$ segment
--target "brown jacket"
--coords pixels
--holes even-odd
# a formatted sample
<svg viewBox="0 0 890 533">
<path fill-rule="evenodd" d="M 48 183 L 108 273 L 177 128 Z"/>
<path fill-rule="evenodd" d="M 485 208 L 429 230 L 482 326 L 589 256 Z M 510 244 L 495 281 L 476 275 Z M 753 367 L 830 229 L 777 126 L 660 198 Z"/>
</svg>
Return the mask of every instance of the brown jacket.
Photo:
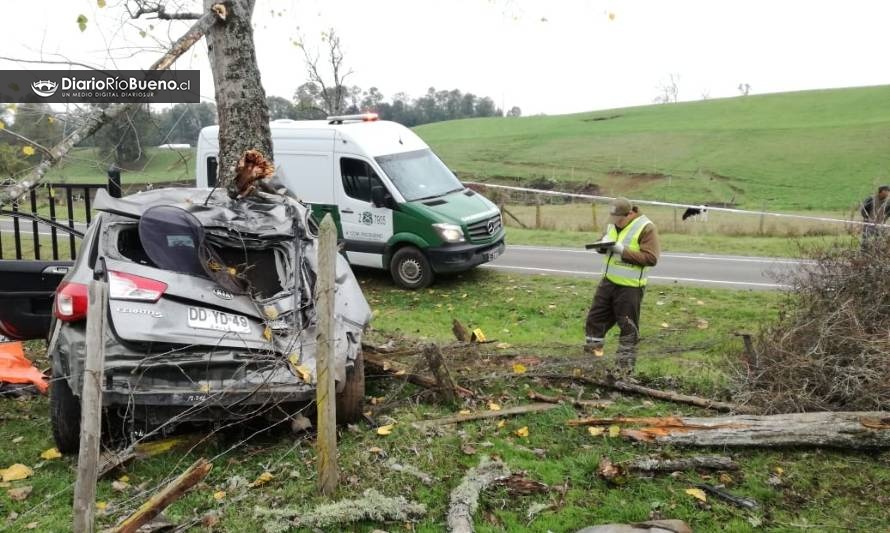
<svg viewBox="0 0 890 533">
<path fill-rule="evenodd" d="M 650 223 L 643 229 L 639 239 L 640 251 L 631 251 L 627 249 L 624 250 L 621 257 L 623 261 L 640 266 L 652 267 L 656 265 L 660 255 L 660 245 L 656 228 L 654 223 Z"/>
</svg>

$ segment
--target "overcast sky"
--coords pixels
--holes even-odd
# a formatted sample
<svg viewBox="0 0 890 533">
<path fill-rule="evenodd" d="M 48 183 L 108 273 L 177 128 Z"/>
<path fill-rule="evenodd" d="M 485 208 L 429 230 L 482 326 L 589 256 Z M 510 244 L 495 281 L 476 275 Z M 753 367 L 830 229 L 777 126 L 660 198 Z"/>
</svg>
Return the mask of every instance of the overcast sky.
<svg viewBox="0 0 890 533">
<path fill-rule="evenodd" d="M 295 88 L 306 80 L 301 52 L 291 42 L 303 35 L 308 44 L 318 44 L 321 31 L 333 26 L 341 36 L 348 65 L 355 73 L 348 81 L 365 89 L 375 85 L 388 97 L 401 90 L 416 98 L 431 86 L 491 96 L 500 107 L 520 106 L 525 115 L 539 113 L 556 114 L 652 103 L 659 84 L 672 73 L 679 75 L 679 94 L 681 101 L 737 95 L 739 82 L 749 83 L 753 94 L 806 89 L 889 84 L 890 3 L 878 1 L 767 1 L 570 0 L 550 1 L 514 0 L 258 0 L 254 18 L 259 64 L 267 94 L 291 98 Z M 142 68 L 150 65 L 163 45 L 182 33 L 188 24 L 159 21 L 128 21 L 121 1 L 109 0 L 101 10 L 95 0 L 16 0 L 5 4 L 4 43 L 0 55 L 24 59 L 68 59 L 106 68 Z M 175 64 L 178 69 L 202 69 L 202 93 L 212 100 L 213 90 L 204 43 Z M 36 68 L 40 65 L 0 61 L 0 69 Z M 75 22 L 80 13 L 89 19 L 84 33 Z M 201 2 L 182 2 L 198 10 Z M 140 28 L 149 34 L 140 38 Z"/>
</svg>

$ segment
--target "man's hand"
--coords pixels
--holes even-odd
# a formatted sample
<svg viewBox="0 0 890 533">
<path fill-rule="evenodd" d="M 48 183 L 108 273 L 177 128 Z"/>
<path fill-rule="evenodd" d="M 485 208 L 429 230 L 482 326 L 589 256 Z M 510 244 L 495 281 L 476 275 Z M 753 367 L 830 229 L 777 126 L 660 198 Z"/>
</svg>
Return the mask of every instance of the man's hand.
<svg viewBox="0 0 890 533">
<path fill-rule="evenodd" d="M 611 252 L 620 256 L 623 252 L 625 248 L 623 244 L 619 242 L 616 242 L 611 248 Z"/>
</svg>

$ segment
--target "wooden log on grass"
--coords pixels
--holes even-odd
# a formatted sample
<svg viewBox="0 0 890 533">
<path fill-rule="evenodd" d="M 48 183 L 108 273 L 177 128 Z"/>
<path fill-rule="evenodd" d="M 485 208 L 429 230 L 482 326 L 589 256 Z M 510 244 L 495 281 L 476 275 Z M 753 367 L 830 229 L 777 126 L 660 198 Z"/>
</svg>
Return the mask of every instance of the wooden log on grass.
<svg viewBox="0 0 890 533">
<path fill-rule="evenodd" d="M 153 519 L 172 503 L 178 499 L 206 477 L 213 465 L 205 459 L 200 458 L 184 472 L 148 500 L 131 515 L 118 525 L 111 529 L 112 533 L 135 533 L 139 528 Z"/>
<path fill-rule="evenodd" d="M 567 421 L 569 425 L 642 426 L 621 429 L 620 435 L 635 441 L 665 444 L 695 446 L 796 447 L 826 447 L 846 449 L 867 449 L 890 448 L 890 412 L 814 412 L 762 416 L 746 415 L 724 416 L 706 418 L 694 417 L 593 418 Z"/>
</svg>

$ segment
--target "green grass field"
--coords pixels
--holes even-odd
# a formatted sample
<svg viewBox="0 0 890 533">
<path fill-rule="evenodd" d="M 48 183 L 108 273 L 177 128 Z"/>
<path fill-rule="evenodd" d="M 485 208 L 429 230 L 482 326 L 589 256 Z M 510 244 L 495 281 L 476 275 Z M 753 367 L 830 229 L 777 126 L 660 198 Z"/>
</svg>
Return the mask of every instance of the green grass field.
<svg viewBox="0 0 890 533">
<path fill-rule="evenodd" d="M 479 390 L 478 397 L 451 408 L 435 404 L 412 386 L 369 374 L 367 395 L 376 399 L 368 405 L 378 423 L 393 423 L 392 435 L 380 436 L 366 422 L 340 431 L 340 484 L 336 499 L 354 497 L 371 487 L 389 496 L 401 495 L 427 505 L 427 515 L 414 524 L 370 522 L 327 528 L 332 531 L 443 531 L 449 494 L 469 467 L 477 465 L 482 455 L 498 456 L 513 469 L 550 486 L 546 493 L 518 496 L 498 487 L 484 492 L 474 519 L 477 531 L 573 531 L 592 524 L 635 521 L 658 517 L 685 519 L 696 531 L 881 531 L 889 521 L 886 495 L 890 489 L 890 464 L 886 455 L 826 450 L 713 450 L 707 453 L 731 454 L 742 469 L 725 475 L 689 472 L 649 479 L 630 477 L 615 485 L 598 478 L 596 470 L 602 456 L 617 461 L 653 454 L 684 457 L 701 451 L 639 445 L 566 426 L 566 420 L 585 414 L 566 406 L 545 413 L 465 424 L 426 433 L 413 428 L 410 421 L 458 412 L 488 410 L 491 401 L 507 407 L 525 403 L 528 390 L 615 401 L 595 414 L 637 416 L 702 413 L 692 408 L 536 379 L 537 368 L 557 357 L 584 369 L 591 361 L 580 353 L 581 325 L 595 282 L 540 276 L 510 276 L 481 270 L 444 280 L 431 289 L 418 292 L 394 291 L 384 275 L 360 272 L 360 280 L 374 311 L 372 343 L 397 335 L 412 340 L 449 341 L 452 317 L 483 330 L 490 338 L 508 345 L 450 360 L 457 381 Z M 213 458 L 214 468 L 205 482 L 165 511 L 167 518 L 181 524 L 217 513 L 216 531 L 260 531 L 267 522 L 255 509 L 310 508 L 324 501 L 315 492 L 315 456 L 312 437 L 294 437 L 285 430 L 269 431 L 250 438 L 254 426 L 241 425 L 212 435 L 186 452 L 176 450 L 136 461 L 99 483 L 97 498 L 105 508 L 99 514 L 100 527 L 108 526 L 136 507 L 198 457 Z M 644 303 L 640 374 L 646 379 L 715 397 L 728 398 L 727 361 L 742 350 L 732 331 L 754 328 L 780 311 L 780 297 L 772 293 L 653 286 Z M 39 454 L 52 446 L 45 398 L 25 401 L 0 398 L 0 440 L 16 444 L 0 447 L 0 468 L 19 462 L 35 469 L 31 478 L 8 483 L 5 489 L 31 486 L 33 492 L 22 502 L 0 492 L 0 530 L 69 531 L 75 457 L 44 461 Z M 685 492 L 694 482 L 724 483 L 733 494 L 758 499 L 761 509 L 746 512 L 712 498 L 701 504 Z M 436 479 L 430 486 L 386 467 L 388 458 L 418 468 Z M 253 482 L 265 471 L 273 477 L 259 486 L 238 485 L 237 479 Z M 517 375 L 512 369 L 517 357 L 524 355 L 528 373 Z M 527 516 L 532 504 L 551 506 L 536 516 Z M 37 342 L 31 347 L 40 367 L 45 367 Z M 126 485 L 111 486 L 125 474 Z M 527 427 L 527 437 L 516 433 Z"/>
<path fill-rule="evenodd" d="M 510 181 L 546 177 L 562 181 L 597 183 L 605 195 L 625 194 L 635 197 L 687 203 L 732 202 L 750 208 L 780 210 L 844 210 L 873 192 L 873 187 L 890 179 L 890 86 L 785 93 L 600 111 L 569 115 L 457 120 L 420 126 L 416 130 L 463 179 Z"/>
</svg>

